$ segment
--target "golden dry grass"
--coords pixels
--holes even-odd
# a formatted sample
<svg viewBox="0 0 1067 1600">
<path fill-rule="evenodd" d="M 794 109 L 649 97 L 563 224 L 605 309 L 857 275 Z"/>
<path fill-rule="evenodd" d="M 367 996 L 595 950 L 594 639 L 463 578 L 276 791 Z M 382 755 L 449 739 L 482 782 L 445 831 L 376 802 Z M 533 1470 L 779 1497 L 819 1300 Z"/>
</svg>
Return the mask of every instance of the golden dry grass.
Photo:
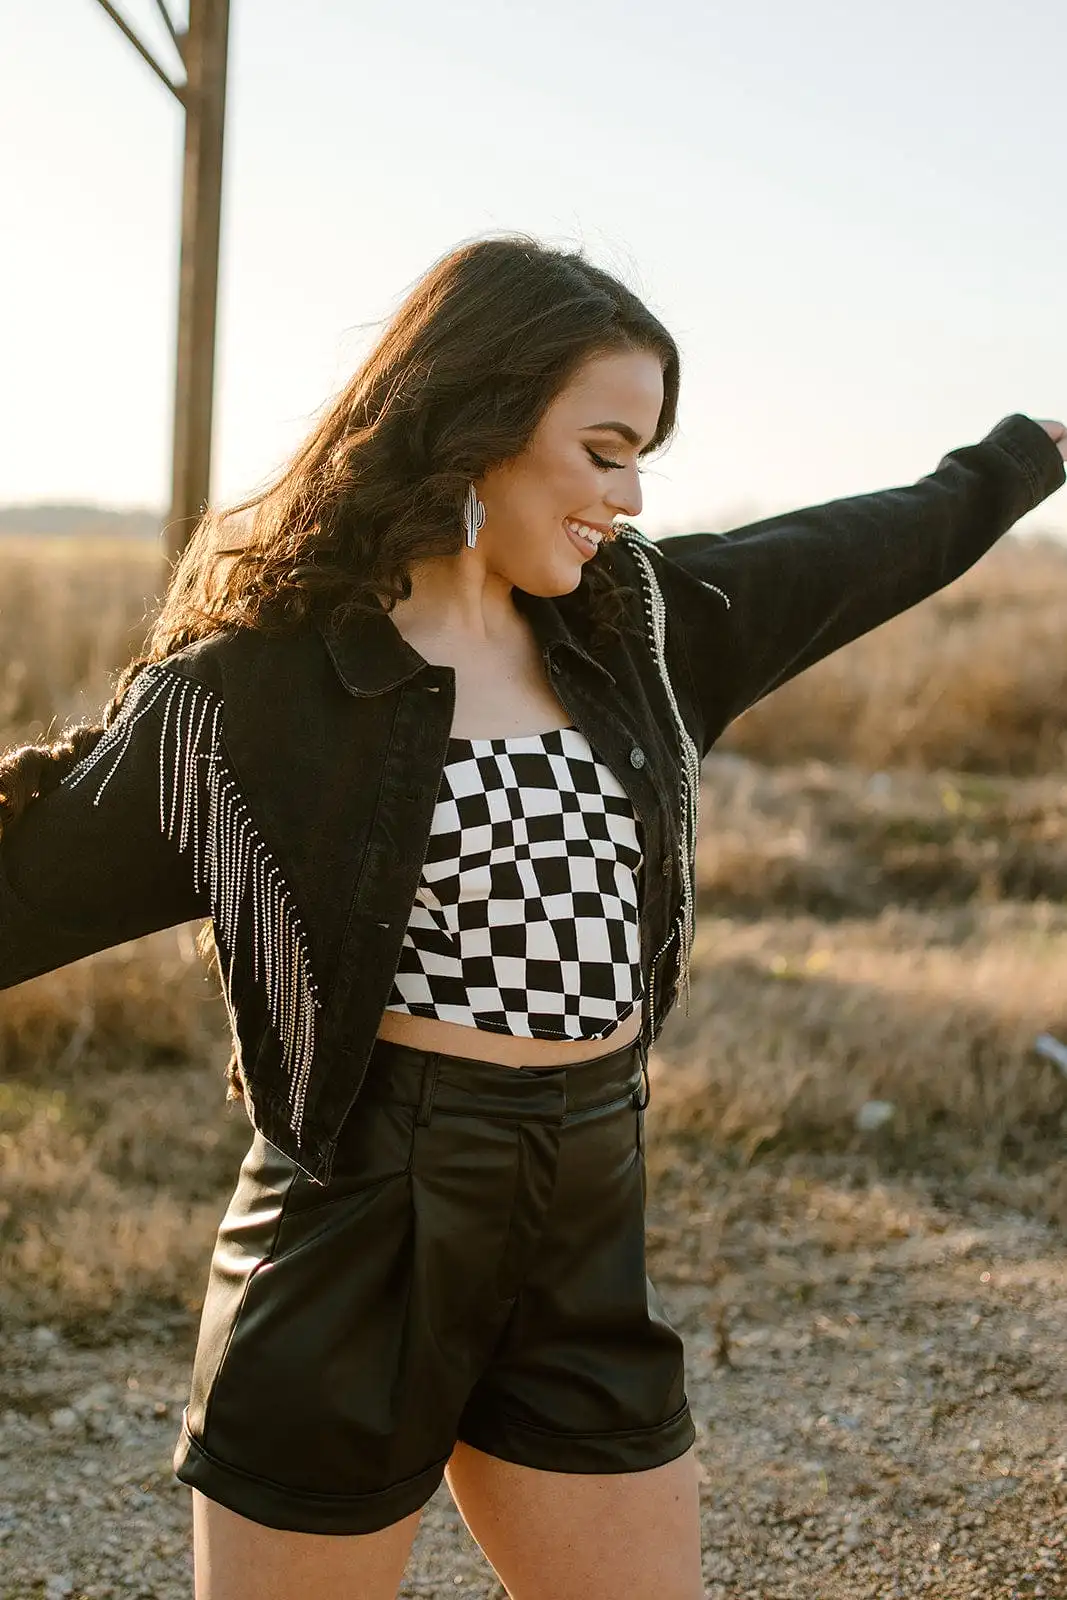
<svg viewBox="0 0 1067 1600">
<path fill-rule="evenodd" d="M 1020 540 L 1008 536 L 955 584 L 802 675 L 738 721 L 725 738 L 723 746 L 761 761 L 782 764 L 810 758 L 873 769 L 902 766 L 1017 775 L 1061 771 L 1067 766 L 1067 654 L 1063 647 L 1067 610 L 1067 547 L 1052 540 Z"/>
<path fill-rule="evenodd" d="M 113 676 L 141 647 L 160 596 L 164 575 L 163 559 L 154 544 L 126 539 L 79 539 L 0 537 L 0 748 L 49 736 L 67 722 L 96 716 L 111 692 Z"/>
<path fill-rule="evenodd" d="M 1067 613 L 1067 545 L 1008 537 L 956 584 L 813 669 L 741 718 L 722 740 L 722 747 L 775 766 L 813 759 L 874 769 L 893 766 L 1024 775 L 1067 768 L 1067 655 L 1062 646 Z M 155 544 L 124 539 L 6 538 L 0 539 L 0 748 L 18 739 L 37 738 L 50 723 L 96 712 L 109 691 L 110 679 L 142 642 L 163 581 L 163 562 Z"/>
<path fill-rule="evenodd" d="M 63 1087 L 20 1083 L 0 1085 L 0 1273 L 3 1315 L 18 1319 L 76 1319 L 89 1314 L 121 1314 L 148 1300 L 159 1306 L 192 1310 L 199 1304 L 204 1269 L 220 1210 L 220 1197 L 231 1187 L 248 1137 L 243 1112 L 224 1114 L 218 1104 L 218 1082 L 209 1082 L 202 1068 L 185 1067 L 149 1084 L 136 1072 L 98 1082 L 88 1079 Z"/>
<path fill-rule="evenodd" d="M 667 1029 L 655 1068 L 649 1171 L 665 1192 L 680 1170 L 751 1173 L 757 1165 L 805 1158 L 943 1170 L 982 1184 L 983 1193 L 1067 1223 L 1067 1188 L 1059 1158 L 1067 1122 L 1067 1080 L 1032 1050 L 1038 1032 L 1067 1033 L 1062 977 L 1067 949 L 1066 659 L 1057 635 L 1067 614 L 1067 552 L 1010 542 L 950 592 L 826 663 L 742 719 L 706 766 L 699 868 L 700 917 L 690 1007 Z M 125 946 L 0 995 L 0 1266 L 4 1313 L 21 1318 L 94 1315 L 148 1300 L 191 1308 L 197 1305 L 214 1228 L 249 1134 L 242 1110 L 222 1105 L 227 1046 L 224 1008 L 185 927 Z M 161 573 L 157 550 L 125 541 L 0 540 L 0 746 L 40 737 L 47 727 L 99 711 L 116 672 L 142 641 Z M 855 1111 L 870 1098 L 893 1101 L 896 1117 L 877 1137 L 856 1133 Z"/>
</svg>

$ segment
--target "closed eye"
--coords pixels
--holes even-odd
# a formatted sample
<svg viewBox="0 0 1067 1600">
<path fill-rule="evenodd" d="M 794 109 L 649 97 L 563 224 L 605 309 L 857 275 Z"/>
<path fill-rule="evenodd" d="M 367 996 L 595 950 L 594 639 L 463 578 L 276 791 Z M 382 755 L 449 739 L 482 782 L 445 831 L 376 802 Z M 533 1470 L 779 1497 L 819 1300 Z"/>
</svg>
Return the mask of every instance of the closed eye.
<svg viewBox="0 0 1067 1600">
<path fill-rule="evenodd" d="M 587 452 L 594 463 L 600 470 L 624 470 L 625 463 L 611 460 L 600 455 L 589 446 L 585 445 Z M 642 469 L 638 468 L 639 475 Z"/>
</svg>

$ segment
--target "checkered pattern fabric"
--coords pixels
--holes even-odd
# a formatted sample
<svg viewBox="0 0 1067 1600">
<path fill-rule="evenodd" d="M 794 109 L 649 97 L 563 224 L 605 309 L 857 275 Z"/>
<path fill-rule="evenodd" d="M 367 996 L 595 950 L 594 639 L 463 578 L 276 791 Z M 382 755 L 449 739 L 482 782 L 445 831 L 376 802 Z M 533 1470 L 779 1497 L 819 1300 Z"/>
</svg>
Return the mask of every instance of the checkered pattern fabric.
<svg viewBox="0 0 1067 1600">
<path fill-rule="evenodd" d="M 641 1000 L 638 879 L 642 858 L 635 812 L 622 787 L 575 728 L 541 734 L 482 740 L 451 740 L 433 819 L 428 851 L 387 1009 L 522 1037 L 577 1040 L 607 1038 Z"/>
</svg>

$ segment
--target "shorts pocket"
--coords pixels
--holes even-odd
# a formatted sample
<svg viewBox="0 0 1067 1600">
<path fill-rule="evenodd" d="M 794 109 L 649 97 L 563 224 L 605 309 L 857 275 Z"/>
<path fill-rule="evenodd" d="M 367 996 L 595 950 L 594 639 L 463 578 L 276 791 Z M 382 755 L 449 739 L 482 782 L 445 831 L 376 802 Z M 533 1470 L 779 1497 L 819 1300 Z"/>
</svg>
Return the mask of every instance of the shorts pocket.
<svg viewBox="0 0 1067 1600">
<path fill-rule="evenodd" d="M 331 1178 L 325 1186 L 315 1183 L 302 1172 L 298 1173 L 290 1191 L 286 1211 L 287 1217 L 301 1216 L 364 1194 L 410 1172 L 414 1158 L 417 1107 L 402 1103 L 374 1101 L 355 1104 L 340 1134 Z"/>
</svg>

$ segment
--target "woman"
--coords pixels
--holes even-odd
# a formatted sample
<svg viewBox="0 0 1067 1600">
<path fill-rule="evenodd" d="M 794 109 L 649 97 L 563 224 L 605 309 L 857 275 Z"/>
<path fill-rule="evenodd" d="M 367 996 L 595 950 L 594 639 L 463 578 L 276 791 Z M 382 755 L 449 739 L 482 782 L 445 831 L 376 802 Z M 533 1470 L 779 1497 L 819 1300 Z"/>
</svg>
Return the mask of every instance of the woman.
<svg viewBox="0 0 1067 1600">
<path fill-rule="evenodd" d="M 644 1273 L 645 1055 L 687 974 L 700 758 L 735 715 L 810 664 L 946 584 L 1064 481 L 1065 427 L 1015 414 L 912 486 L 836 502 L 735 531 L 646 542 L 627 520 L 641 511 L 640 464 L 674 429 L 680 362 L 671 336 L 631 293 L 582 258 L 510 236 L 456 249 L 418 283 L 368 360 L 278 481 L 234 519 L 207 517 L 178 566 L 145 657 L 128 667 L 100 728 L 75 729 L 57 746 L 13 751 L 0 766 L 0 984 L 10 985 L 114 943 L 194 917 L 210 917 L 234 1041 L 230 1081 L 253 1121 L 253 1139 L 216 1244 L 175 1471 L 192 1488 L 198 1600 L 383 1599 L 396 1593 L 422 1507 L 444 1476 L 473 1534 L 515 1600 L 695 1600 L 702 1592 L 697 1483 L 680 1343 Z"/>
</svg>

